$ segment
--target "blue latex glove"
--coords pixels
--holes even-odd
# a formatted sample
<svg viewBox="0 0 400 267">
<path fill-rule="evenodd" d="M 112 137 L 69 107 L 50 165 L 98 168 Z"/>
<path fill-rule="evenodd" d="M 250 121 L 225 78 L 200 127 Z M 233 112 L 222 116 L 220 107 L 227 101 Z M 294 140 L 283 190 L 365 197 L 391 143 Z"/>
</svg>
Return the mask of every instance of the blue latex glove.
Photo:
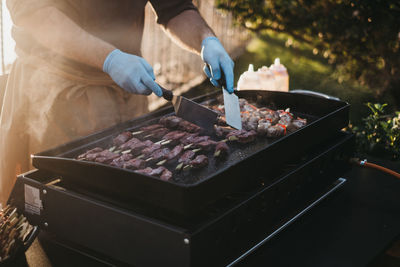
<svg viewBox="0 0 400 267">
<path fill-rule="evenodd" d="M 233 93 L 233 87 L 234 75 L 233 73 L 234 63 L 220 42 L 217 37 L 206 37 L 202 42 L 201 56 L 203 60 L 210 68 L 210 70 L 206 65 L 203 70 L 210 79 L 211 83 L 215 86 L 219 86 L 218 81 L 221 77 L 221 68 L 224 74 L 226 85 L 226 89 L 229 93 Z"/>
<path fill-rule="evenodd" d="M 146 60 L 141 57 L 126 53 L 116 49 L 108 55 L 103 64 L 103 71 L 109 74 L 115 83 L 128 92 L 136 94 L 149 95 L 153 92 L 158 96 L 162 96 L 162 90 L 155 81 L 155 76 L 152 68 Z"/>
</svg>

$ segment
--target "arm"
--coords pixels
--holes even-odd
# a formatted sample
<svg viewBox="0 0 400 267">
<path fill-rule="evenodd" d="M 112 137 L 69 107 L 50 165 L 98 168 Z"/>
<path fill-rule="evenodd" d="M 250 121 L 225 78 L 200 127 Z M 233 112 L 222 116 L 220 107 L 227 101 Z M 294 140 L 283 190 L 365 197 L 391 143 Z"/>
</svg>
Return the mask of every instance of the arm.
<svg viewBox="0 0 400 267">
<path fill-rule="evenodd" d="M 54 7 L 45 7 L 40 9 L 21 20 L 20 25 L 34 37 L 38 43 L 64 56 L 85 64 L 95 67 L 101 70 L 103 66 L 103 63 L 109 53 L 116 48 L 112 45 L 90 34 L 84 30 L 63 13 Z"/>
<path fill-rule="evenodd" d="M 109 43 L 92 35 L 84 30 L 67 16 L 56 8 L 51 6 L 40 9 L 26 17 L 20 22 L 20 26 L 24 27 L 40 44 L 64 56 L 85 64 L 95 67 L 108 73 L 113 80 L 122 88 L 131 93 L 148 95 L 154 92 L 158 97 L 162 95 L 161 88 L 154 82 L 155 78 L 152 68 L 143 58 L 122 52 Z"/>
<path fill-rule="evenodd" d="M 169 21 L 165 29 L 165 30 L 171 38 L 181 46 L 190 51 L 196 53 L 200 55 L 201 49 L 201 44 L 204 39 L 208 37 L 216 37 L 213 31 L 207 24 L 197 11 L 193 10 L 186 10 L 173 18 Z"/>
<path fill-rule="evenodd" d="M 165 30 L 173 40 L 188 50 L 201 55 L 202 59 L 209 67 L 204 66 L 204 71 L 214 86 L 219 86 L 218 80 L 222 77 L 221 72 L 224 72 L 226 88 L 231 94 L 233 91 L 233 81 L 234 77 L 233 70 L 234 64 L 233 62 L 217 38 L 212 30 L 197 11 L 193 10 L 185 10 L 170 20 L 166 26 Z"/>
</svg>

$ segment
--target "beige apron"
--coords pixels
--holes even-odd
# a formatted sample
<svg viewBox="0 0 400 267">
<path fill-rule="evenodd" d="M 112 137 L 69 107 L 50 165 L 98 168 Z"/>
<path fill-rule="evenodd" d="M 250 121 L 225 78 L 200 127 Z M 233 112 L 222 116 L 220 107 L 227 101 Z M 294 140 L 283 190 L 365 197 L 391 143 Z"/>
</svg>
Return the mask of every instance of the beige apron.
<svg viewBox="0 0 400 267">
<path fill-rule="evenodd" d="M 148 101 L 146 96 L 129 94 L 120 88 L 106 75 L 91 76 L 72 69 L 58 68 L 38 57 L 24 56 L 18 58 L 13 66 L 8 79 L 3 101 L 3 105 L 0 116 L 0 203 L 4 206 L 12 189 L 17 174 L 28 171 L 31 167 L 30 162 L 30 155 L 59 145 L 72 140 L 92 133 L 140 115 L 148 111 Z"/>
</svg>

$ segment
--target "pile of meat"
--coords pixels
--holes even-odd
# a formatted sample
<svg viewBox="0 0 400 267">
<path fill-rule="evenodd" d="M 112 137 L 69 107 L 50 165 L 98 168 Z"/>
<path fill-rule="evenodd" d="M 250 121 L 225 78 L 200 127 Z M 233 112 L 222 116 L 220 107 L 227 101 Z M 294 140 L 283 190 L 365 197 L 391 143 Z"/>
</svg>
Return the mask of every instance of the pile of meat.
<svg viewBox="0 0 400 267">
<path fill-rule="evenodd" d="M 259 108 L 240 98 L 241 113 L 243 129 L 238 131 L 226 125 L 224 117 L 224 107 L 220 105 L 208 106 L 219 113 L 219 119 L 215 127 L 216 138 L 203 134 L 202 128 L 196 125 L 175 116 L 162 117 L 157 124 L 148 125 L 134 132 L 127 131 L 121 133 L 113 139 L 113 145 L 106 149 L 97 147 L 79 155 L 77 159 L 107 164 L 120 168 L 129 169 L 139 173 L 150 175 L 167 181 L 172 178 L 174 172 L 185 172 L 192 169 L 198 169 L 206 167 L 209 162 L 209 156 L 221 160 L 229 154 L 229 143 L 236 143 L 246 144 L 252 142 L 257 138 L 276 138 L 284 135 L 289 131 L 294 131 L 306 125 L 306 120 L 299 118 L 294 119 L 293 115 L 288 111 L 280 110 L 276 111 L 266 108 Z"/>
<path fill-rule="evenodd" d="M 244 99 L 239 99 L 242 123 L 242 130 L 239 131 L 227 126 L 225 119 L 224 105 L 220 105 L 208 106 L 219 114 L 219 118 L 215 128 L 217 136 L 221 137 L 225 137 L 231 140 L 236 138 L 254 141 L 255 136 L 275 138 L 283 136 L 287 134 L 287 132 L 292 132 L 306 125 L 307 123 L 306 119 L 300 118 L 294 118 L 294 115 L 288 109 L 284 110 L 277 110 L 277 111 L 264 107 L 259 108 L 249 103 Z M 252 138 L 248 138 L 249 135 L 254 137 Z"/>
<path fill-rule="evenodd" d="M 111 148 L 105 149 L 97 147 L 86 152 L 78 156 L 78 160 L 84 160 L 107 164 L 115 167 L 129 169 L 134 171 L 152 176 L 158 177 L 163 180 L 170 180 L 173 172 L 187 171 L 191 169 L 199 169 L 208 165 L 209 159 L 207 155 L 213 152 L 213 156 L 221 159 L 228 154 L 229 148 L 225 140 L 219 141 L 213 141 L 209 135 L 202 135 L 202 129 L 196 125 L 175 116 L 168 116 L 160 119 L 158 123 L 143 127 L 139 131 L 131 132 L 127 131 L 121 133 L 113 139 L 113 144 Z"/>
</svg>

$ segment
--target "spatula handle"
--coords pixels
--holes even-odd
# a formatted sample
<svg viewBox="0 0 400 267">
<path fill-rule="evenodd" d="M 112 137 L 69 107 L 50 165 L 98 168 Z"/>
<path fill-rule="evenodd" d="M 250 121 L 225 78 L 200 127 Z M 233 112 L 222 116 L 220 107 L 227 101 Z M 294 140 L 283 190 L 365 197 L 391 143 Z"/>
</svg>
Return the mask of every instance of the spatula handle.
<svg viewBox="0 0 400 267">
<path fill-rule="evenodd" d="M 221 77 L 217 82 L 219 86 L 220 87 L 224 89 L 226 89 L 226 81 L 224 73 L 222 69 L 221 70 Z M 211 69 L 210 65 L 206 63 L 207 64 L 205 64 L 210 72 L 211 74 Z"/>
<path fill-rule="evenodd" d="M 173 92 L 170 90 L 164 88 L 160 85 L 158 84 L 161 89 L 163 94 L 162 97 L 168 101 L 172 101 L 173 97 Z"/>
</svg>

